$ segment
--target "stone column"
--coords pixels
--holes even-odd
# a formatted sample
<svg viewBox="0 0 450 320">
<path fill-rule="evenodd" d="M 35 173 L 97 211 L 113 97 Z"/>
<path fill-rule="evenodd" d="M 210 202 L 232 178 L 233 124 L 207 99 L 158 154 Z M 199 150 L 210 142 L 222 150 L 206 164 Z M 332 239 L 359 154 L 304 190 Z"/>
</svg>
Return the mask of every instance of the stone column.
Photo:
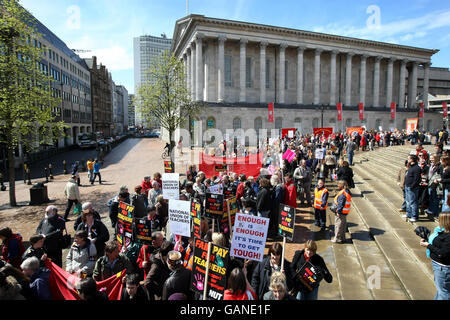
<svg viewBox="0 0 450 320">
<path fill-rule="evenodd" d="M 393 84 L 393 64 L 395 59 L 394 58 L 390 58 L 388 62 L 387 84 L 386 100 L 385 107 L 390 107 L 391 101 L 392 103 Z"/>
<path fill-rule="evenodd" d="M 203 34 L 197 34 L 195 39 L 196 43 L 196 100 L 198 101 L 202 100 L 203 96 L 203 89 L 204 85 L 203 82 L 203 72 L 204 70 L 203 59 L 202 40 L 204 36 Z"/>
<path fill-rule="evenodd" d="M 336 59 L 338 52 L 337 50 L 333 50 L 331 53 L 331 60 L 330 64 L 331 68 L 330 73 L 330 105 L 332 106 L 336 104 Z"/>
<path fill-rule="evenodd" d="M 287 47 L 287 43 L 281 43 L 280 45 L 279 60 L 279 95 L 278 102 L 281 103 L 285 103 L 285 51 Z"/>
<path fill-rule="evenodd" d="M 217 101 L 219 102 L 223 102 L 224 100 L 224 93 L 225 89 L 224 80 L 224 70 L 225 66 L 224 45 L 226 40 L 226 36 L 224 35 L 219 35 L 218 40 L 218 97 Z"/>
<path fill-rule="evenodd" d="M 191 78 L 191 95 L 192 100 L 195 100 L 196 90 L 196 48 L 195 43 L 191 43 Z"/>
<path fill-rule="evenodd" d="M 304 47 L 299 46 L 297 50 L 298 55 L 297 68 L 297 104 L 303 104 L 303 83 L 304 79 L 303 79 L 304 59 L 304 53 L 305 47 Z"/>
<path fill-rule="evenodd" d="M 402 60 L 401 63 L 400 71 L 399 90 L 399 100 L 398 107 L 401 108 L 405 107 L 405 96 L 406 76 L 406 68 L 407 60 Z"/>
<path fill-rule="evenodd" d="M 424 78 L 423 89 L 422 98 L 424 106 L 424 108 L 428 108 L 428 100 L 429 86 L 430 68 L 430 63 L 424 63 Z"/>
<path fill-rule="evenodd" d="M 373 105 L 374 107 L 378 107 L 380 106 L 379 102 L 380 86 L 380 62 L 382 58 L 381 56 L 376 56 L 375 58 L 374 73 L 374 77 L 373 96 Z"/>
<path fill-rule="evenodd" d="M 352 59 L 354 55 L 354 53 L 350 52 L 348 54 L 347 52 L 346 69 L 346 78 L 345 97 L 345 105 L 348 106 L 351 104 L 351 91 L 352 71 Z"/>
<path fill-rule="evenodd" d="M 191 51 L 190 47 L 188 47 L 186 53 L 187 58 L 186 69 L 186 87 L 188 91 L 189 92 L 190 92 L 191 84 Z"/>
<path fill-rule="evenodd" d="M 417 88 L 417 62 L 412 61 L 412 65 L 409 73 L 408 90 L 408 108 L 415 108 L 416 104 Z"/>
<path fill-rule="evenodd" d="M 367 55 L 362 55 L 361 58 L 361 64 L 360 83 L 360 102 L 364 104 L 365 107 L 366 103 L 366 75 Z"/>
<path fill-rule="evenodd" d="M 317 106 L 320 102 L 320 56 L 323 50 L 321 49 L 316 49 L 315 52 L 314 74 L 314 96 L 313 103 Z"/>
<path fill-rule="evenodd" d="M 241 39 L 240 42 L 240 93 L 239 102 L 245 102 L 246 100 L 246 45 L 248 41 L 247 39 Z"/>
<path fill-rule="evenodd" d="M 267 98 L 266 97 L 266 71 L 267 73 L 266 66 L 266 48 L 268 44 L 268 42 L 263 40 L 260 44 L 260 103 L 265 103 Z"/>
<path fill-rule="evenodd" d="M 208 86 L 209 88 L 209 62 L 205 51 L 204 68 L 204 86 L 203 97 L 203 101 L 208 101 L 209 97 Z"/>
</svg>

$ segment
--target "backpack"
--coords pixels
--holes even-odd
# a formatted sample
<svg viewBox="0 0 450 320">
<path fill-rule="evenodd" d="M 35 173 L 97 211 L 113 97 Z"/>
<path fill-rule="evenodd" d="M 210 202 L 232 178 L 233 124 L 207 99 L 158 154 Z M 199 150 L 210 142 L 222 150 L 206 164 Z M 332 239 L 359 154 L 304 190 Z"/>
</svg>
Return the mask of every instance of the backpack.
<svg viewBox="0 0 450 320">
<path fill-rule="evenodd" d="M 114 197 L 108 200 L 106 205 L 109 207 L 111 207 L 111 206 L 113 203 L 116 197 Z"/>
</svg>

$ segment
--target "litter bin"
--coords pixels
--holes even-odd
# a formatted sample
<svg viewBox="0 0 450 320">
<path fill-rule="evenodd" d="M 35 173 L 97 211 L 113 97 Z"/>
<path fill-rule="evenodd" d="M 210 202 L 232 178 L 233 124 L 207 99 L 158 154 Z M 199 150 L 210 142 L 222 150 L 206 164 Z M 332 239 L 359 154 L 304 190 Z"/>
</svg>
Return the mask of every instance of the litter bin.
<svg viewBox="0 0 450 320">
<path fill-rule="evenodd" d="M 47 188 L 43 183 L 35 183 L 31 189 L 30 187 L 30 201 L 29 205 L 37 205 L 49 202 Z"/>
</svg>

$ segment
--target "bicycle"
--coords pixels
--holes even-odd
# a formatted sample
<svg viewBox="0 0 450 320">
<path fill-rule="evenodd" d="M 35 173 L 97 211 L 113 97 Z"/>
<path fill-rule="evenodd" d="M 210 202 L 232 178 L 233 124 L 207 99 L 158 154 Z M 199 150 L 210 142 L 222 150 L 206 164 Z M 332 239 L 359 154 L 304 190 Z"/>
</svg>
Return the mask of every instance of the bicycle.
<svg viewBox="0 0 450 320">
<path fill-rule="evenodd" d="M 164 151 L 161 156 L 163 158 L 161 159 L 165 159 L 168 158 L 170 154 L 169 150 L 169 146 L 167 143 L 164 149 Z"/>
</svg>

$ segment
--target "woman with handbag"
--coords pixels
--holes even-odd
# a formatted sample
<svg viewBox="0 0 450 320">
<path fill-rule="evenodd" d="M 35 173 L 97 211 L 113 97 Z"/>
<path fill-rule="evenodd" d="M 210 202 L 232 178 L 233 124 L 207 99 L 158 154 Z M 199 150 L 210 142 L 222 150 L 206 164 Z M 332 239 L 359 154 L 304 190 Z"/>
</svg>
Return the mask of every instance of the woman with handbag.
<svg viewBox="0 0 450 320">
<path fill-rule="evenodd" d="M 58 266 L 62 267 L 62 252 L 63 248 L 67 247 L 67 243 L 63 243 L 65 242 L 63 234 L 64 230 L 66 230 L 65 221 L 61 216 L 57 214 L 57 210 L 56 206 L 51 205 L 46 208 L 46 212 L 45 216 L 41 221 L 38 226 L 36 230 L 36 234 L 40 234 L 44 236 L 44 248 L 47 253 L 48 258 L 49 258 Z"/>
<path fill-rule="evenodd" d="M 293 277 L 293 283 L 294 287 L 291 292 L 296 294 L 297 300 L 317 300 L 318 296 L 319 284 L 314 288 L 309 288 L 300 280 L 299 276 L 301 276 L 299 273 L 304 265 L 308 262 L 312 264 L 323 277 L 327 283 L 332 283 L 333 278 L 326 265 L 322 257 L 316 253 L 317 249 L 316 243 L 312 240 L 308 240 L 305 245 L 305 249 L 296 251 L 290 266 Z"/>
</svg>

